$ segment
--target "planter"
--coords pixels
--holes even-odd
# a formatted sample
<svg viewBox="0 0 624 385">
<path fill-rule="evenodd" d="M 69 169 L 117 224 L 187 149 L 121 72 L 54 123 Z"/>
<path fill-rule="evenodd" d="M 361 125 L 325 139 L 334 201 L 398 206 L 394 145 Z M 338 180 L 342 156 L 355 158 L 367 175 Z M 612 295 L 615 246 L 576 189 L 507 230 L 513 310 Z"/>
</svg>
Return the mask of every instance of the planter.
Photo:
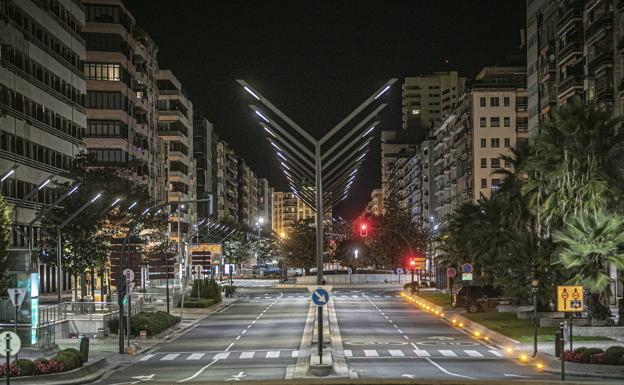
<svg viewBox="0 0 624 385">
<path fill-rule="evenodd" d="M 88 383 L 94 381 L 103 375 L 105 372 L 104 370 L 108 364 L 107 360 L 105 358 L 88 363 L 79 368 L 70 371 L 59 373 L 43 375 L 18 377 L 11 378 L 11 383 L 16 384 L 28 384 L 33 385 L 37 384 L 48 385 L 64 385 Z"/>
</svg>

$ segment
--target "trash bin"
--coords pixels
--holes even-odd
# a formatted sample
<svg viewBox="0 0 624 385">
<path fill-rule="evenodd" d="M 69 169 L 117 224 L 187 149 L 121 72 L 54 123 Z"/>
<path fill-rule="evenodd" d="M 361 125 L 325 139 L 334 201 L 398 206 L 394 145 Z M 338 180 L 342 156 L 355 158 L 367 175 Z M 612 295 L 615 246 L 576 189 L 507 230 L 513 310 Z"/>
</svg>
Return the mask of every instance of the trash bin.
<svg viewBox="0 0 624 385">
<path fill-rule="evenodd" d="M 89 339 L 88 337 L 84 337 L 80 339 L 80 341 L 79 350 L 82 361 L 83 364 L 87 362 L 88 362 L 89 354 Z"/>
<path fill-rule="evenodd" d="M 562 335 L 562 331 L 558 330 L 560 331 L 555 332 L 555 355 L 556 357 L 560 357 L 562 352 L 561 353 L 562 344 L 562 340 L 563 336 Z"/>
</svg>

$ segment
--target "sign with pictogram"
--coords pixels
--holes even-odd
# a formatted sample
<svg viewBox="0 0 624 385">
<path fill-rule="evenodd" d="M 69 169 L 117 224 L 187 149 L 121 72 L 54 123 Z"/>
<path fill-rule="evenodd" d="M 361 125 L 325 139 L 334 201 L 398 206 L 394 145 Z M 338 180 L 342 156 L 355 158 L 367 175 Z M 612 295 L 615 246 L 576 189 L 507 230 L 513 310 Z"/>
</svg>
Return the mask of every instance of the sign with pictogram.
<svg viewBox="0 0 624 385">
<path fill-rule="evenodd" d="M 12 304 L 17 308 L 20 308 L 25 298 L 26 294 L 26 289 L 24 288 L 8 288 L 7 291 L 11 300 Z"/>
<path fill-rule="evenodd" d="M 583 286 L 557 286 L 557 311 L 562 312 L 580 312 L 584 311 L 583 296 Z"/>
<path fill-rule="evenodd" d="M 462 273 L 472 273 L 473 271 L 473 265 L 470 263 L 464 263 L 462 266 Z"/>
<path fill-rule="evenodd" d="M 457 270 L 454 268 L 450 267 L 449 269 L 448 267 L 446 274 L 447 272 L 447 277 L 451 278 L 455 278 L 457 274 Z"/>
<path fill-rule="evenodd" d="M 420 270 L 425 269 L 426 265 L 426 258 L 424 257 L 415 257 L 412 259 L 414 263 L 410 265 L 410 268 L 417 269 L 415 270 Z"/>
</svg>

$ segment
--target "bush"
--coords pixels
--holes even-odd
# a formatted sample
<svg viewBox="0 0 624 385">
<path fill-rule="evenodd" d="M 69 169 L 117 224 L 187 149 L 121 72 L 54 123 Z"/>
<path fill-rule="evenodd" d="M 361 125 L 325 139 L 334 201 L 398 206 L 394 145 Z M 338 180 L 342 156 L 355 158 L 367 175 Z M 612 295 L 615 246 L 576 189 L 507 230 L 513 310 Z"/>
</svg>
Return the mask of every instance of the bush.
<svg viewBox="0 0 624 385">
<path fill-rule="evenodd" d="M 62 364 L 64 370 L 73 370 L 82 366 L 82 361 L 79 352 L 75 349 L 68 348 L 59 352 L 55 355 L 54 359 Z"/>
<path fill-rule="evenodd" d="M 185 300 L 184 306 L 188 308 L 206 308 L 214 304 L 216 300 L 212 299 L 202 299 L 198 302 L 197 299 L 188 299 L 190 300 Z M 181 304 L 179 302 L 178 306 L 179 308 Z"/>
<path fill-rule="evenodd" d="M 605 353 L 597 353 L 590 356 L 590 363 L 593 364 L 602 364 L 604 363 L 604 359 Z"/>
<path fill-rule="evenodd" d="M 48 361 L 47 366 L 48 373 L 60 373 L 66 370 L 67 370 L 61 362 L 53 358 Z"/>
<path fill-rule="evenodd" d="M 608 365 L 617 365 L 619 364 L 622 357 L 624 357 L 624 347 L 620 346 L 612 346 L 607 349 L 606 350 L 604 354 L 604 363 Z"/>
<path fill-rule="evenodd" d="M 6 364 L 0 364 L 0 377 L 5 377 L 8 371 L 10 371 L 10 376 L 13 377 L 17 377 L 21 375 L 20 370 L 15 361 L 10 364 L 10 366 L 8 370 Z"/>
<path fill-rule="evenodd" d="M 31 360 L 25 359 L 18 359 L 17 362 L 17 366 L 19 369 L 21 377 L 22 376 L 31 376 L 36 374 L 36 370 L 35 365 Z"/>
<path fill-rule="evenodd" d="M 404 290 L 413 291 L 411 292 L 416 292 L 418 288 L 419 287 L 417 282 L 411 283 L 411 282 L 404 284 Z"/>
<path fill-rule="evenodd" d="M 142 312 L 137 314 L 131 318 L 131 335 L 138 336 L 141 331 L 146 331 L 148 336 L 153 336 L 167 329 L 180 321 L 180 318 L 161 311 L 156 312 Z"/>
<path fill-rule="evenodd" d="M 579 363 L 581 362 L 581 356 L 582 352 L 576 352 L 580 349 L 577 349 L 573 351 L 567 350 L 563 352 L 563 360 L 568 362 Z M 582 348 L 583 350 L 586 348 Z"/>
<path fill-rule="evenodd" d="M 586 348 L 581 354 L 581 362 L 584 363 L 591 363 L 592 357 L 594 354 L 603 353 L 603 350 L 599 348 Z"/>
</svg>

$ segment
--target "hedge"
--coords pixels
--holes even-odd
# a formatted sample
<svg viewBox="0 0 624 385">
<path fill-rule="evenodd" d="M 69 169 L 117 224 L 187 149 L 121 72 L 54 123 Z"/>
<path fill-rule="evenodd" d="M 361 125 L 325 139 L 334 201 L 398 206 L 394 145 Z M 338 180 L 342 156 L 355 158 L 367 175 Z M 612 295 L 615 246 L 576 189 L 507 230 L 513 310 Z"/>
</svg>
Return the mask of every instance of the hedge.
<svg viewBox="0 0 624 385">
<path fill-rule="evenodd" d="M 76 349 L 69 348 L 58 352 L 53 358 L 49 360 L 45 358 L 37 358 L 36 360 L 32 361 L 28 359 L 19 359 L 11 363 L 11 377 L 43 375 L 54 373 L 58 373 L 72 370 L 81 367 L 82 363 L 80 355 Z M 0 377 L 4 377 L 6 373 L 6 364 L 0 364 Z"/>
<path fill-rule="evenodd" d="M 612 346 L 605 350 L 604 357 L 604 363 L 608 365 L 618 365 L 624 363 L 621 358 L 624 358 L 624 347 L 620 346 Z"/>
<path fill-rule="evenodd" d="M 188 308 L 205 308 L 209 307 L 214 304 L 215 304 L 215 300 L 213 299 L 201 299 L 198 302 L 196 298 L 187 298 L 189 299 L 185 299 L 184 306 Z M 177 307 L 181 307 L 181 303 L 179 302 Z"/>
<path fill-rule="evenodd" d="M 131 317 L 130 322 L 130 331 L 132 336 L 137 337 L 140 335 L 140 331 L 146 331 L 148 336 L 154 336 L 174 325 L 180 322 L 180 318 L 161 311 L 154 312 L 141 312 Z M 118 332 L 119 326 L 119 319 L 114 319 L 109 322 L 109 329 L 113 332 Z"/>
</svg>

